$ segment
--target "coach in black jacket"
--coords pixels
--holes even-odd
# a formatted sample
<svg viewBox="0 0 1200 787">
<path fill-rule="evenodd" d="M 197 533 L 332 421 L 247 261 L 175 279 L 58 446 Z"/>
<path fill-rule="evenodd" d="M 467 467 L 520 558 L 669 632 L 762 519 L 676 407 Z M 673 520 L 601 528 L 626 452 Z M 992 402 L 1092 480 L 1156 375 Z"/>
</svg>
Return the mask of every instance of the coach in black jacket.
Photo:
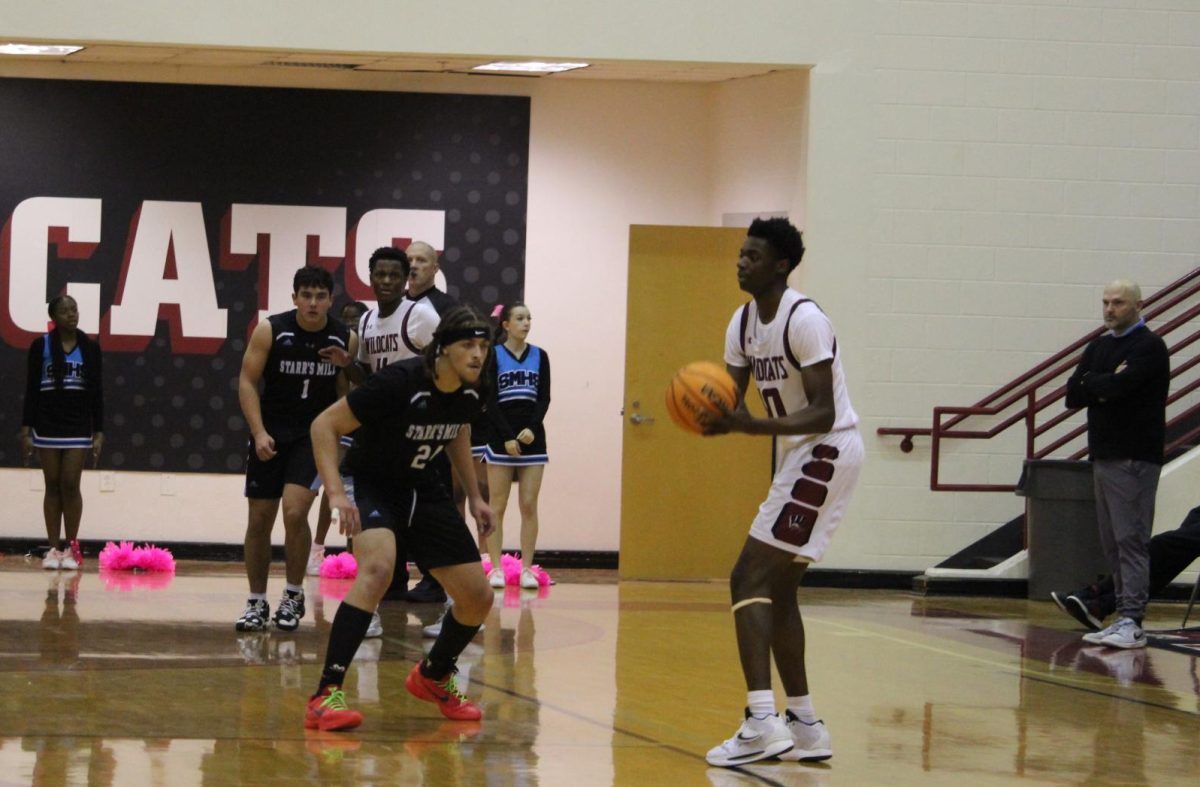
<svg viewBox="0 0 1200 787">
<path fill-rule="evenodd" d="M 1125 648 L 1145 647 L 1142 623 L 1148 598 L 1149 574 L 1148 544 L 1153 523 L 1155 497 L 1164 456 L 1165 410 L 1170 377 L 1169 358 L 1164 341 L 1147 328 L 1139 313 L 1143 305 L 1138 284 L 1120 279 L 1109 284 L 1103 291 L 1103 316 L 1108 332 L 1089 343 L 1067 386 L 1066 406 L 1073 408 L 1087 407 L 1089 448 L 1093 465 L 1095 496 L 1101 543 L 1115 580 L 1119 618 L 1111 627 L 1083 636 L 1088 643 Z"/>
</svg>

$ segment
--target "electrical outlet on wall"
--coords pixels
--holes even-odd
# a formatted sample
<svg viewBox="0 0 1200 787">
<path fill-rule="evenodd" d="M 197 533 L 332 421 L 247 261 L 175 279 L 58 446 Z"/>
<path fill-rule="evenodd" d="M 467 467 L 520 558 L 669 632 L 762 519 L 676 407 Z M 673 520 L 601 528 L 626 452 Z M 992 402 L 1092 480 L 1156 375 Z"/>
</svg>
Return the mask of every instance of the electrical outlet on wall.
<svg viewBox="0 0 1200 787">
<path fill-rule="evenodd" d="M 103 471 L 100 473 L 99 486 L 101 492 L 115 492 L 115 473 L 111 471 Z"/>
<path fill-rule="evenodd" d="M 167 473 L 161 475 L 160 488 L 160 494 L 163 496 L 174 496 L 176 493 L 176 475 Z"/>
</svg>

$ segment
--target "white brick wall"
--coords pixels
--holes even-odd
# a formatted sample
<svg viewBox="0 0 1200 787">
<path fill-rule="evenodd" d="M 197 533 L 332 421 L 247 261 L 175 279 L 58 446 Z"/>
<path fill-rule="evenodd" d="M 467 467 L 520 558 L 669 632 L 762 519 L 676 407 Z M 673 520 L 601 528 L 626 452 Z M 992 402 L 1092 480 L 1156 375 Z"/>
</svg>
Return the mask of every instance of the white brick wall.
<svg viewBox="0 0 1200 787">
<path fill-rule="evenodd" d="M 1098 325 L 1100 286 L 1116 276 L 1134 277 L 1148 293 L 1200 264 L 1200 8 L 1198 0 L 1084 0 L 925 2 L 886 0 L 876 4 L 875 97 L 876 149 L 874 187 L 875 231 L 866 308 L 880 325 L 865 332 L 872 368 L 870 393 L 856 396 L 867 433 L 882 425 L 928 424 L 933 405 L 969 404 Z M 860 511 L 880 530 L 872 565 L 914 565 L 936 561 L 1020 511 L 1020 502 L 1007 496 L 928 493 L 928 441 L 910 455 L 900 455 L 894 438 L 880 438 L 866 484 L 887 486 L 887 494 L 869 494 L 878 510 Z M 1012 482 L 1020 468 L 1020 439 L 1005 448 L 971 442 L 947 444 L 947 476 L 959 481 Z"/>
</svg>

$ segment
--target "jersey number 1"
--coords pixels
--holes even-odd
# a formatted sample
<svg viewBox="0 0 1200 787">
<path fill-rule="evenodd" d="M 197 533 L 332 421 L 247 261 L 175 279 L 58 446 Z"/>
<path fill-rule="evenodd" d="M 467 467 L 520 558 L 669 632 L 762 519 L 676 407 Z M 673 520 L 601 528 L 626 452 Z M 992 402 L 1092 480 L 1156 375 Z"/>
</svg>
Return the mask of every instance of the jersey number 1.
<svg viewBox="0 0 1200 787">
<path fill-rule="evenodd" d="M 300 397 L 302 400 L 307 399 L 309 386 L 311 378 L 305 378 L 303 382 L 302 389 Z"/>
</svg>

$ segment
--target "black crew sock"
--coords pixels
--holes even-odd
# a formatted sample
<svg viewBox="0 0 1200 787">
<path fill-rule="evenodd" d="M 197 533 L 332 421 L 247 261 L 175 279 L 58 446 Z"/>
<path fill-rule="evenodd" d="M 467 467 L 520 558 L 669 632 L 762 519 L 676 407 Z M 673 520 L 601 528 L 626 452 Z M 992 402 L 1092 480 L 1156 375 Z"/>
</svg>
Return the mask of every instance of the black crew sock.
<svg viewBox="0 0 1200 787">
<path fill-rule="evenodd" d="M 320 695 L 327 685 L 342 685 L 346 672 L 352 659 L 362 642 L 373 614 L 343 602 L 339 607 L 332 622 L 325 663 L 316 695 Z"/>
<path fill-rule="evenodd" d="M 454 670 L 457 658 L 479 630 L 479 625 L 467 626 L 456 620 L 454 607 L 450 607 L 443 619 L 441 631 L 426 659 L 421 662 L 420 669 L 422 676 L 436 680 L 442 680 Z"/>
</svg>

